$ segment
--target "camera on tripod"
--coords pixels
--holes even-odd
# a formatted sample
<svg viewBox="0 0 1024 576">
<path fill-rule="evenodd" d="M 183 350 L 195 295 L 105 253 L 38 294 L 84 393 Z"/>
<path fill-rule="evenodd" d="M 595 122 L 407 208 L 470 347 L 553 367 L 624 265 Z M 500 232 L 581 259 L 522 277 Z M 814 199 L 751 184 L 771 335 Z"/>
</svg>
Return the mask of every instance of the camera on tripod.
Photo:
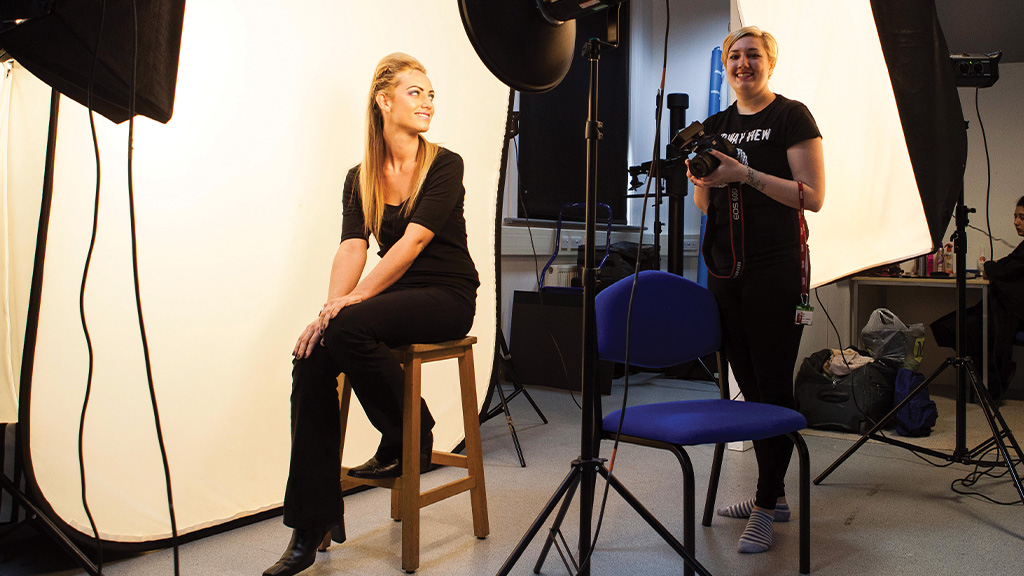
<svg viewBox="0 0 1024 576">
<path fill-rule="evenodd" d="M 718 158 L 711 154 L 711 150 L 716 150 L 746 164 L 745 155 L 735 146 L 721 134 L 705 134 L 703 125 L 695 120 L 692 124 L 676 133 L 671 140 L 671 144 L 686 154 L 695 153 L 693 157 L 689 162 L 688 167 L 691 174 L 698 178 L 702 178 L 717 169 L 721 162 Z"/>
</svg>

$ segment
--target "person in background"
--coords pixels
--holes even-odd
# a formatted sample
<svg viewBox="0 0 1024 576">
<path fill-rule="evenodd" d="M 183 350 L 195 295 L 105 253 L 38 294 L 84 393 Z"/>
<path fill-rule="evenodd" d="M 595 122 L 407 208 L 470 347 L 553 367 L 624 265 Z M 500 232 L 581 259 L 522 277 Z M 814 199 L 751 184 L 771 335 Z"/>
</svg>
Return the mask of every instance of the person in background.
<svg viewBox="0 0 1024 576">
<path fill-rule="evenodd" d="M 992 296 L 990 300 L 990 313 L 992 320 L 992 355 L 996 370 L 997 379 L 990 376 L 990 393 L 997 399 L 1005 393 L 1016 370 L 1016 365 L 1012 360 L 1013 344 L 1017 333 L 1024 331 L 1024 240 L 1010 254 L 998 260 L 985 262 L 983 269 L 983 276 L 989 279 Z M 1024 237 L 1024 195 L 1017 201 L 1013 215 L 1015 228 L 1018 236 Z"/>
<path fill-rule="evenodd" d="M 289 473 L 284 500 L 284 524 L 294 529 L 291 540 L 280 560 L 264 572 L 264 576 L 292 576 L 313 564 L 318 546 L 343 541 L 338 375 L 345 373 L 371 424 L 382 434 L 374 457 L 347 473 L 359 478 L 389 478 L 401 475 L 404 372 L 390 349 L 401 345 L 444 341 L 464 337 L 473 323 L 478 276 L 468 250 L 464 205 L 463 160 L 459 155 L 424 139 L 434 113 L 434 91 L 423 66 L 413 57 L 396 52 L 378 62 L 369 94 L 363 162 L 349 171 L 343 187 L 342 239 L 334 257 L 326 301 L 316 319 L 304 329 L 295 346 L 291 401 L 292 445 Z M 430 467 L 433 419 L 424 401 L 421 408 L 420 469 Z M 380 261 L 363 277 L 371 233 L 380 245 Z"/>
<path fill-rule="evenodd" d="M 822 206 L 825 194 L 824 159 L 821 134 L 806 106 L 772 91 L 768 84 L 778 58 L 778 44 L 772 35 L 750 25 L 731 32 L 723 42 L 723 61 L 736 101 L 725 110 L 708 118 L 704 124 L 705 135 L 721 134 L 743 152 L 746 163 L 715 150 L 711 152 L 721 164 L 701 178 L 693 177 L 688 160 L 688 176 L 695 185 L 695 204 L 708 215 L 704 253 L 709 270 L 709 288 L 717 299 L 723 330 L 723 350 L 745 400 L 794 408 L 793 377 L 803 326 L 794 321 L 806 287 L 801 272 L 809 273 L 809 265 L 801 255 L 800 222 L 803 208 L 817 212 Z M 774 521 L 787 521 L 791 515 L 784 493 L 784 479 L 793 451 L 792 441 L 783 436 L 753 442 L 759 470 L 755 497 L 718 510 L 719 515 L 749 519 L 737 546 L 740 553 L 760 553 L 772 547 Z"/>
</svg>

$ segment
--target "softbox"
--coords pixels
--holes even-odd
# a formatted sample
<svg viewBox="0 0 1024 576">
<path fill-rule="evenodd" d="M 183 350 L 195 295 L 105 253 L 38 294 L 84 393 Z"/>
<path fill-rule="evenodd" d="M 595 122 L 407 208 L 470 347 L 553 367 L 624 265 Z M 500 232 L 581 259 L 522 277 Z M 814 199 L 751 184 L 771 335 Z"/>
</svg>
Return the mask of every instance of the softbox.
<svg viewBox="0 0 1024 576">
<path fill-rule="evenodd" d="M 135 112 L 166 124 L 172 115 L 185 4 L 185 0 L 135 0 L 135 11 L 130 0 L 55 0 L 49 7 L 46 2 L 31 3 L 36 13 L 49 9 L 45 14 L 24 21 L 0 32 L 0 47 L 41 80 L 63 94 L 82 104 L 87 105 L 91 70 L 95 59 L 95 73 L 92 102 L 93 109 L 116 123 L 128 120 L 133 58 L 135 54 Z M 135 51 L 133 29 L 137 31 L 138 46 Z"/>
</svg>

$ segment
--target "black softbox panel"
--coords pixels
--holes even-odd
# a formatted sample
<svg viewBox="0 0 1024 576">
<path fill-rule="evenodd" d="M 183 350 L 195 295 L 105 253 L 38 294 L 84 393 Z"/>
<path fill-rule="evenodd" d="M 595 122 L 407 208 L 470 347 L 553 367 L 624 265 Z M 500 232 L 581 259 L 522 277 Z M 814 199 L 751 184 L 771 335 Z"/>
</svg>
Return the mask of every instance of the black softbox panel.
<svg viewBox="0 0 1024 576">
<path fill-rule="evenodd" d="M 942 245 L 944 233 L 952 215 L 962 188 L 967 156 L 967 133 L 956 85 L 949 62 L 949 51 L 939 24 L 933 0 L 909 0 L 898 2 L 887 0 L 871 0 L 871 8 L 894 94 L 912 165 L 932 240 L 932 248 Z"/>
<path fill-rule="evenodd" d="M 128 0 L 55 0 L 46 15 L 29 19 L 0 33 L 0 47 L 42 81 L 81 104 L 86 105 L 94 52 L 98 53 L 93 91 L 92 108 L 117 124 L 128 119 L 133 46 L 133 19 L 137 24 L 138 47 L 136 58 L 135 113 L 166 123 L 172 116 L 184 12 L 185 0 L 135 0 L 135 16 Z M 96 51 L 102 13 L 102 38 Z"/>
</svg>

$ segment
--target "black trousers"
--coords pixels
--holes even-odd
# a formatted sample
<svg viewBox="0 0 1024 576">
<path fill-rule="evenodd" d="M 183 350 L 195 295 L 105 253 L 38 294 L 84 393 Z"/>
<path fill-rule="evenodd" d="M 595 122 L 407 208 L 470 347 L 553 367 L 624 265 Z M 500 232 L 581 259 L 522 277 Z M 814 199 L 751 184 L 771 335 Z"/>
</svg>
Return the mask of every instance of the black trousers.
<svg viewBox="0 0 1024 576">
<path fill-rule="evenodd" d="M 800 266 L 798 260 L 766 266 L 748 267 L 739 279 L 709 278 L 709 288 L 715 296 L 719 307 L 723 333 L 723 351 L 745 400 L 795 408 L 793 374 L 799 352 L 802 326 L 794 323 L 796 307 L 800 302 Z M 784 478 L 793 452 L 792 441 L 785 435 L 753 442 L 759 473 L 755 498 L 756 506 L 773 510 L 777 499 L 785 494 Z"/>
<path fill-rule="evenodd" d="M 309 358 L 294 360 L 292 376 L 291 413 L 292 441 L 290 466 L 284 501 L 284 524 L 292 528 L 321 529 L 341 522 L 342 506 L 340 483 L 340 420 L 337 376 L 343 372 L 349 377 L 353 391 L 372 424 L 383 435 L 376 454 L 380 458 L 392 458 L 401 455 L 404 372 L 391 351 L 392 347 L 415 343 L 439 342 L 464 337 L 472 326 L 476 298 L 445 287 L 392 288 L 382 294 L 343 309 L 330 323 L 322 339 Z M 434 421 L 424 401 L 421 408 L 422 432 L 431 431 Z"/>
</svg>

